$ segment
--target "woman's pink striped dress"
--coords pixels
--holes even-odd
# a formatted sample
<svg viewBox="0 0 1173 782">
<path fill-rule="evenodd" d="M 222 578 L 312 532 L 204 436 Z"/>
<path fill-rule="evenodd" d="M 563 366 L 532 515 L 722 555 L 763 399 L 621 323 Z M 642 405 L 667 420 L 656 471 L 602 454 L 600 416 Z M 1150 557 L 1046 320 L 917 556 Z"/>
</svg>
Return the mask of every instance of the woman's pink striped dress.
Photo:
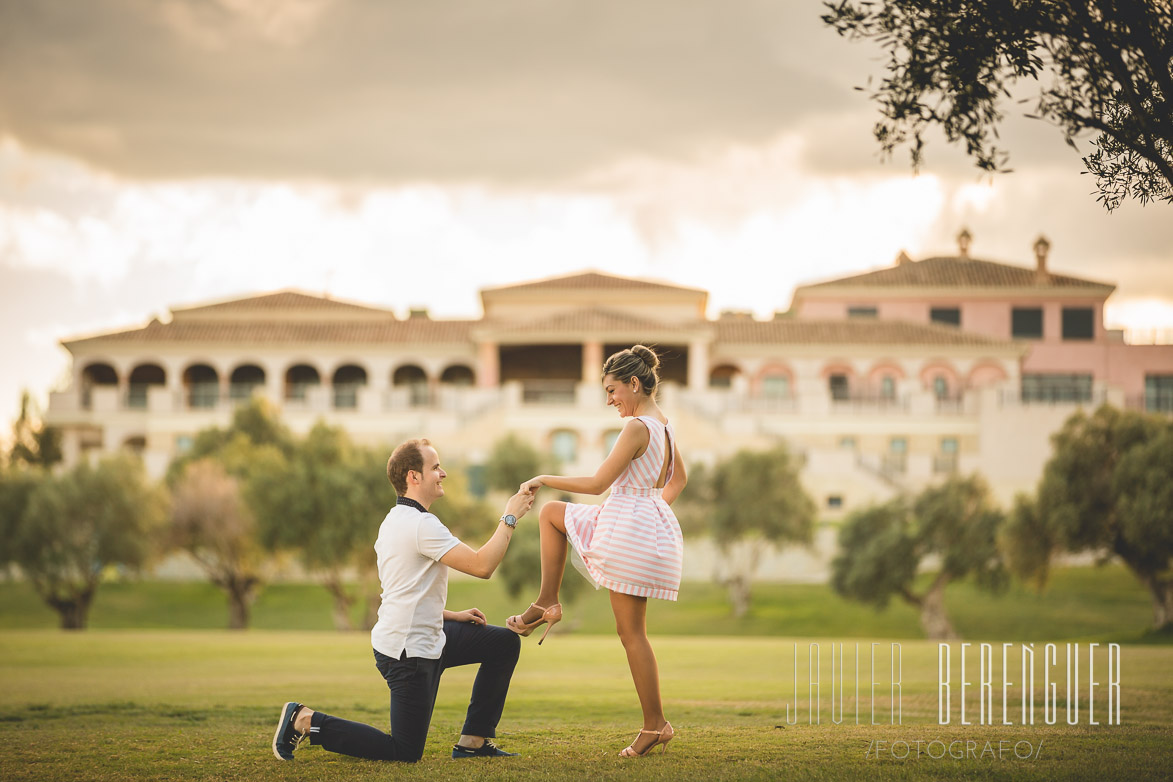
<svg viewBox="0 0 1173 782">
<path fill-rule="evenodd" d="M 671 427 L 649 416 L 639 416 L 649 431 L 649 445 L 641 456 L 633 460 L 612 486 L 610 494 L 602 505 L 567 503 L 564 526 L 575 553 L 574 563 L 595 586 L 626 594 L 676 601 L 681 579 L 683 546 L 681 529 L 673 512 L 662 496 L 662 488 L 655 488 L 666 454 L 671 455 L 675 435 Z M 673 460 L 669 465 L 667 480 L 671 479 L 675 466 Z"/>
</svg>

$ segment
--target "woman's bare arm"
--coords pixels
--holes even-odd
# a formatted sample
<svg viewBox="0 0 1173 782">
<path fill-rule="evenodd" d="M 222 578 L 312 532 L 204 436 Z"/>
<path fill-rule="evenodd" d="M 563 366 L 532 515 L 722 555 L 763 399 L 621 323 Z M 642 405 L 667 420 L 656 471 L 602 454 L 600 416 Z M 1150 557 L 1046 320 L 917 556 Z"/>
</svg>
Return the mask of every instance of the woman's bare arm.
<svg viewBox="0 0 1173 782">
<path fill-rule="evenodd" d="M 521 485 L 521 491 L 534 491 L 542 485 L 558 490 L 572 493 L 598 495 L 607 490 L 628 466 L 640 449 L 646 447 L 649 435 L 647 427 L 637 419 L 632 419 L 624 427 L 610 453 L 592 477 L 567 477 L 551 475 L 540 475 Z"/>
</svg>

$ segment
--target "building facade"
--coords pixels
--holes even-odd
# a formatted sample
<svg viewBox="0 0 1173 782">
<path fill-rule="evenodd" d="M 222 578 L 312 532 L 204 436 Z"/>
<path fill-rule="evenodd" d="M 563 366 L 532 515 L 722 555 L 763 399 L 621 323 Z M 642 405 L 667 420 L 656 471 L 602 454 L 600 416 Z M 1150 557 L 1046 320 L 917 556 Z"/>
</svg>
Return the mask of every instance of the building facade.
<svg viewBox="0 0 1173 782">
<path fill-rule="evenodd" d="M 155 476 L 206 427 L 228 425 L 234 406 L 258 394 L 274 402 L 293 431 L 305 432 L 319 419 L 344 428 L 360 443 L 391 445 L 410 436 L 428 436 L 451 462 L 479 463 L 503 435 L 513 431 L 559 459 L 568 473 L 594 472 L 623 424 L 604 401 L 599 372 L 606 355 L 635 343 L 655 345 L 662 358 L 662 406 L 674 421 L 687 461 L 710 463 L 741 448 L 765 448 L 783 440 L 802 458 L 802 480 L 827 520 L 957 472 L 982 472 L 1002 502 L 1033 488 L 1049 455 L 1049 436 L 1076 408 L 1108 402 L 1157 410 L 1173 409 L 1173 346 L 1129 346 L 1103 327 L 1102 308 L 1113 286 L 1050 273 L 1043 248 L 1034 269 L 969 259 L 964 234 L 958 256 L 913 261 L 904 255 L 890 269 L 797 288 L 790 311 L 762 321 L 737 312 L 707 318 L 708 292 L 660 282 L 590 272 L 482 290 L 482 318 L 435 320 L 420 310 L 403 319 L 383 308 L 288 291 L 174 309 L 169 322 L 62 342 L 73 356 L 72 386 L 51 396 L 46 421 L 63 429 L 67 461 L 124 447 L 139 451 Z"/>
</svg>

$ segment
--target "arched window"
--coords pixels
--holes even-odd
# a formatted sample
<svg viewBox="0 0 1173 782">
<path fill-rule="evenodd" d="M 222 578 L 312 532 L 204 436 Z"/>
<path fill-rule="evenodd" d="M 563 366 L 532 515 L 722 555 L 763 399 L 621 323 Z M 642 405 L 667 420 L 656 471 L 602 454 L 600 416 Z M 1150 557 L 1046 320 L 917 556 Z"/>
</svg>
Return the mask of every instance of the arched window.
<svg viewBox="0 0 1173 782">
<path fill-rule="evenodd" d="M 987 362 L 978 364 L 970 372 L 967 379 L 968 388 L 979 388 L 999 383 L 1007 379 L 1008 375 L 1004 368 L 997 364 Z"/>
<path fill-rule="evenodd" d="M 367 375 L 366 370 L 359 366 L 351 364 L 342 366 L 335 371 L 332 382 L 334 391 L 334 406 L 338 409 L 357 409 L 358 390 L 367 384 Z"/>
<path fill-rule="evenodd" d="M 246 401 L 250 399 L 255 389 L 264 386 L 265 380 L 265 371 L 257 365 L 247 364 L 236 368 L 230 375 L 230 398 L 234 401 Z"/>
<path fill-rule="evenodd" d="M 551 439 L 551 451 L 560 464 L 570 464 L 576 462 L 579 439 L 577 432 L 569 430 L 558 430 L 553 433 Z"/>
<path fill-rule="evenodd" d="M 713 368 L 710 372 L 709 383 L 710 388 L 728 389 L 732 387 L 734 377 L 740 374 L 740 370 L 736 366 L 725 364 Z"/>
<path fill-rule="evenodd" d="M 889 375 L 886 375 L 881 378 L 880 387 L 880 395 L 883 400 L 893 400 L 896 396 L 896 379 Z"/>
<path fill-rule="evenodd" d="M 844 373 L 831 373 L 828 378 L 830 394 L 833 400 L 848 400 L 850 397 L 850 383 L 849 376 Z"/>
<path fill-rule="evenodd" d="M 131 408 L 143 409 L 147 407 L 148 394 L 150 386 L 165 386 L 166 380 L 166 372 L 156 364 L 140 364 L 133 369 L 129 377 L 127 405 Z"/>
<path fill-rule="evenodd" d="M 463 387 L 472 386 L 475 382 L 475 375 L 472 369 L 464 365 L 453 365 L 446 368 L 442 373 L 440 377 L 441 384 Z"/>
<path fill-rule="evenodd" d="M 392 378 L 392 386 L 399 388 L 406 387 L 409 392 L 409 403 L 413 406 L 425 406 L 429 400 L 429 388 L 427 374 L 422 368 L 416 365 L 409 364 L 398 367 L 394 372 Z"/>
<path fill-rule="evenodd" d="M 101 363 L 93 363 L 88 365 L 83 369 L 81 377 L 82 406 L 87 409 L 92 405 L 92 389 L 97 386 L 117 386 L 118 380 L 117 372 L 109 364 Z"/>
<path fill-rule="evenodd" d="M 947 398 L 949 394 L 949 385 L 947 379 L 942 375 L 938 375 L 934 377 L 932 382 L 934 395 L 938 400 Z"/>
<path fill-rule="evenodd" d="M 762 396 L 768 399 L 786 399 L 791 396 L 790 379 L 788 375 L 780 373 L 771 373 L 762 377 Z"/>
<path fill-rule="evenodd" d="M 310 388 L 318 387 L 321 383 L 321 378 L 317 368 L 304 364 L 298 364 L 289 368 L 285 375 L 285 399 L 292 401 L 305 401 Z"/>
<path fill-rule="evenodd" d="M 183 382 L 186 390 L 189 407 L 205 409 L 215 407 L 219 399 L 219 376 L 215 369 L 205 364 L 195 364 L 187 368 L 183 375 Z"/>
</svg>

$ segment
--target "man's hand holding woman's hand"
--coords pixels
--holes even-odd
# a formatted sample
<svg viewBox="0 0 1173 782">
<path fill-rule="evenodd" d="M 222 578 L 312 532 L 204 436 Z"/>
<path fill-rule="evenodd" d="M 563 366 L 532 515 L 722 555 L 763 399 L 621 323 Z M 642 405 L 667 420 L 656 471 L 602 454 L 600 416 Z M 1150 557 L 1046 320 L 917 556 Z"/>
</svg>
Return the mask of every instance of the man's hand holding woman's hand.
<svg viewBox="0 0 1173 782">
<path fill-rule="evenodd" d="M 532 493 L 527 493 L 523 491 L 519 491 L 508 500 L 505 509 L 505 514 L 514 516 L 519 520 L 532 508 L 536 495 Z"/>
<path fill-rule="evenodd" d="M 537 490 L 544 485 L 543 478 L 545 476 L 537 476 L 521 484 L 520 490 L 521 492 L 536 496 Z"/>
</svg>

